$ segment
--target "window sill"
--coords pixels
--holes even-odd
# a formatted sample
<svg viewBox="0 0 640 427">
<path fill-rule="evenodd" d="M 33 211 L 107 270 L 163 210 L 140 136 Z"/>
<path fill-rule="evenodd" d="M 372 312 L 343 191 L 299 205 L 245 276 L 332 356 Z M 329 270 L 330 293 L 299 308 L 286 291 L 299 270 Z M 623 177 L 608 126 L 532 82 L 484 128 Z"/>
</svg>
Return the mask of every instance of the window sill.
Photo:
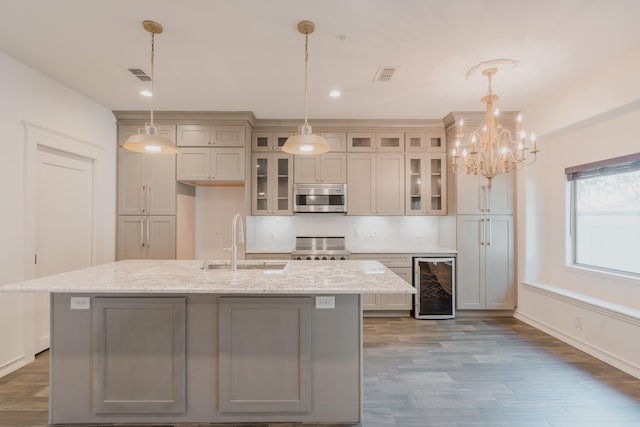
<svg viewBox="0 0 640 427">
<path fill-rule="evenodd" d="M 614 281 L 619 283 L 640 286 L 640 277 L 634 276 L 630 274 L 628 275 L 601 270 L 573 264 L 569 264 L 564 267 L 566 271 L 591 277 L 596 277 L 603 280 Z"/>
</svg>

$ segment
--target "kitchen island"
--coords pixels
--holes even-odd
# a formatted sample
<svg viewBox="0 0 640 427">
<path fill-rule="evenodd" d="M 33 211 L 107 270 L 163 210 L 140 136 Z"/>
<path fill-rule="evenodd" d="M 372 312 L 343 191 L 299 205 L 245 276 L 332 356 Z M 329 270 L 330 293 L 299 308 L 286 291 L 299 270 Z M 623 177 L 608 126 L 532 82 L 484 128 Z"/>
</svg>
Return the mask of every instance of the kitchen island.
<svg viewBox="0 0 640 427">
<path fill-rule="evenodd" d="M 2 292 L 51 292 L 51 367 L 50 422 L 54 424 L 71 423 L 274 422 L 359 423 L 362 411 L 362 294 L 408 294 L 416 292 L 413 288 L 377 261 L 262 261 L 240 262 L 235 273 L 223 262 L 209 263 L 205 269 L 202 261 L 129 261 L 112 263 L 1 287 Z"/>
</svg>

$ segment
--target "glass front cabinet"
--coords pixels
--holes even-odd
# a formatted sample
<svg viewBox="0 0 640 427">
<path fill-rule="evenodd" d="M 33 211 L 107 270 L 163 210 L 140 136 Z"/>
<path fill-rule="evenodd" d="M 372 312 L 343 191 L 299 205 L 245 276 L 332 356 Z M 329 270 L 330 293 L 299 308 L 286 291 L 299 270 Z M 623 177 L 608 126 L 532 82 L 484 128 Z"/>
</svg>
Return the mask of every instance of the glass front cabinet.
<svg viewBox="0 0 640 427">
<path fill-rule="evenodd" d="M 406 215 L 447 215 L 446 202 L 446 153 L 406 153 L 405 160 L 406 181 L 405 185 L 406 193 L 406 206 L 405 211 Z"/>
<path fill-rule="evenodd" d="M 291 155 L 274 151 L 273 153 L 254 153 L 252 156 L 252 215 L 292 215 L 292 193 L 293 159 Z"/>
</svg>

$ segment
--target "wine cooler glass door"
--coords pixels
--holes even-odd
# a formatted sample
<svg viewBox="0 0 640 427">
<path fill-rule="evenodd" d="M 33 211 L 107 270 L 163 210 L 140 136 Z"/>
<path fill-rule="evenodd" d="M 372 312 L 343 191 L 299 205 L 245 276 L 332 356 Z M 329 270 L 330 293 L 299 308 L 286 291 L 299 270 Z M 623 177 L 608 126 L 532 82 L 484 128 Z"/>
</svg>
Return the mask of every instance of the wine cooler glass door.
<svg viewBox="0 0 640 427">
<path fill-rule="evenodd" d="M 431 257 L 429 258 L 414 258 L 414 277 L 413 284 L 417 291 L 414 310 L 415 318 L 422 319 L 446 319 L 455 317 L 455 258 L 451 257 L 443 258 Z"/>
</svg>

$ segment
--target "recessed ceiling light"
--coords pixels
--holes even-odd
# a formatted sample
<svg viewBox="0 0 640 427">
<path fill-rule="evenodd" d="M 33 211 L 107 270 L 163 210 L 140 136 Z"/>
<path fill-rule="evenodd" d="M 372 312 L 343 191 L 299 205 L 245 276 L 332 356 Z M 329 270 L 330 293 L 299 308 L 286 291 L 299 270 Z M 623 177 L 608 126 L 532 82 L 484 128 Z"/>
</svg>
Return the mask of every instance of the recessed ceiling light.
<svg viewBox="0 0 640 427">
<path fill-rule="evenodd" d="M 332 97 L 336 98 L 341 96 L 341 92 L 338 90 L 332 90 L 329 95 L 331 97 Z"/>
<path fill-rule="evenodd" d="M 152 97 L 152 92 L 148 90 L 141 90 L 139 94 L 145 97 Z"/>
</svg>

